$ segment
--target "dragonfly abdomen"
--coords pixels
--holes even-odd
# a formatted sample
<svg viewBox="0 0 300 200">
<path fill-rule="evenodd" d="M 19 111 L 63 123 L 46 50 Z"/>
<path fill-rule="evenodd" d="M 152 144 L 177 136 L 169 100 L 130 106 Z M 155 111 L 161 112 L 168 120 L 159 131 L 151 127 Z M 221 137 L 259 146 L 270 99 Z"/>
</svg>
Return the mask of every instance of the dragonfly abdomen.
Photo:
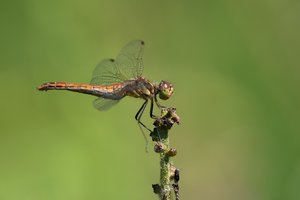
<svg viewBox="0 0 300 200">
<path fill-rule="evenodd" d="M 122 95 L 121 91 L 123 87 L 123 84 L 114 84 L 105 86 L 101 86 L 86 84 L 76 84 L 64 82 L 49 82 L 43 84 L 37 88 L 37 89 L 41 91 L 56 90 L 65 90 L 82 93 L 87 94 L 89 94 L 100 97 L 112 99 L 120 99 L 125 95 Z"/>
<path fill-rule="evenodd" d="M 100 86 L 94 85 L 92 86 L 93 90 L 93 95 L 105 98 L 114 100 L 118 100 L 124 97 L 125 96 L 125 92 L 123 91 L 124 85 L 125 84 L 111 84 L 113 85 Z"/>
</svg>

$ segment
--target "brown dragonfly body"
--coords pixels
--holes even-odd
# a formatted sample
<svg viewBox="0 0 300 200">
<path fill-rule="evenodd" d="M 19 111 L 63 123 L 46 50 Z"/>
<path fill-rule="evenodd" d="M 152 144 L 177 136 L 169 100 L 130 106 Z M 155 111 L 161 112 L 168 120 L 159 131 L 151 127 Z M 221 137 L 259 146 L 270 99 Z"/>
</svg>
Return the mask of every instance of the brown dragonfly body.
<svg viewBox="0 0 300 200">
<path fill-rule="evenodd" d="M 123 97 L 128 96 L 144 99 L 144 103 L 135 116 L 135 118 L 139 123 L 149 130 L 140 120 L 149 99 L 151 100 L 150 116 L 154 119 L 153 110 L 153 103 L 154 101 L 159 108 L 164 108 L 157 102 L 157 94 L 161 99 L 165 100 L 172 96 L 173 92 L 173 87 L 171 83 L 164 81 L 157 83 L 152 82 L 142 76 L 143 67 L 142 56 L 143 56 L 144 42 L 140 40 L 136 40 L 131 42 L 124 47 L 115 59 L 106 59 L 100 62 L 95 69 L 90 84 L 79 84 L 64 82 L 50 82 L 40 85 L 37 89 L 41 91 L 56 90 L 66 90 L 95 96 L 99 97 L 94 102 L 94 106 L 99 110 L 107 110 L 121 100 Z"/>
<path fill-rule="evenodd" d="M 144 78 L 141 77 L 135 80 L 129 80 L 122 84 L 101 85 L 81 84 L 77 84 L 65 82 L 51 82 L 45 83 L 38 87 L 38 90 L 42 91 L 55 90 L 66 90 L 81 93 L 88 94 L 107 99 L 115 100 L 119 100 L 126 96 L 130 96 L 138 98 L 147 99 L 153 97 L 157 90 L 157 86 Z"/>
</svg>

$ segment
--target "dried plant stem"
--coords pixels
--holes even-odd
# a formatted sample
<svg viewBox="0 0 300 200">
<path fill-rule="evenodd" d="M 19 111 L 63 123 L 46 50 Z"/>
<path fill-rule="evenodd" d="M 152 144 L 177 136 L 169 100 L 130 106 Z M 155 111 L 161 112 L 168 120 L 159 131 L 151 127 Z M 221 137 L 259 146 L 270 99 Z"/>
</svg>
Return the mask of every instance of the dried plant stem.
<svg viewBox="0 0 300 200">
<path fill-rule="evenodd" d="M 174 185 L 178 188 L 179 175 L 179 171 L 171 162 L 171 157 L 175 156 L 177 153 L 176 149 L 170 148 L 169 139 L 169 131 L 174 123 L 179 123 L 179 116 L 175 113 L 176 109 L 174 108 L 167 108 L 162 111 L 161 116 L 154 121 L 155 128 L 151 134 L 152 140 L 156 142 L 154 149 L 160 156 L 160 184 L 154 184 L 152 185 L 154 192 L 158 195 L 161 200 L 171 200 L 171 193 L 173 189 L 175 191 Z M 178 189 L 176 195 L 176 199 L 179 199 Z M 174 184 L 171 184 L 173 180 Z"/>
</svg>

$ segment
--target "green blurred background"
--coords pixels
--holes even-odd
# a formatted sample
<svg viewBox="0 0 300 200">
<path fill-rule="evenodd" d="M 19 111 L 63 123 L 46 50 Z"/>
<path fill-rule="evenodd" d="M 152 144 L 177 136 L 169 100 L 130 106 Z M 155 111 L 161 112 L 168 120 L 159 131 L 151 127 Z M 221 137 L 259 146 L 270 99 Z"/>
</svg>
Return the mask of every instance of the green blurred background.
<svg viewBox="0 0 300 200">
<path fill-rule="evenodd" d="M 125 44 L 134 39 L 143 39 L 146 43 L 144 58 L 144 76 L 157 81 L 164 79 L 172 82 L 175 86 L 174 97 L 163 104 L 176 107 L 183 123 L 171 130 L 171 144 L 180 152 L 174 159 L 175 165 L 181 169 L 180 189 L 182 199 L 239 200 L 300 200 L 300 148 L 299 123 L 300 94 L 299 90 L 300 58 L 300 1 L 181 1 L 116 1 L 26 0 L 26 1 L 1 1 L 1 36 L 0 83 L 2 88 L 0 130 L 0 200 L 39 200 L 156 199 L 150 184 L 159 182 L 159 155 L 144 152 L 145 142 L 133 117 L 143 102 L 132 98 L 127 98 L 108 112 L 100 112 L 93 108 L 92 102 L 95 98 L 90 96 L 58 91 L 42 93 L 35 89 L 39 84 L 49 81 L 66 81 L 80 83 L 89 83 L 93 69 L 101 59 L 114 57 Z M 144 122 L 151 126 L 152 121 L 144 116 Z"/>
</svg>

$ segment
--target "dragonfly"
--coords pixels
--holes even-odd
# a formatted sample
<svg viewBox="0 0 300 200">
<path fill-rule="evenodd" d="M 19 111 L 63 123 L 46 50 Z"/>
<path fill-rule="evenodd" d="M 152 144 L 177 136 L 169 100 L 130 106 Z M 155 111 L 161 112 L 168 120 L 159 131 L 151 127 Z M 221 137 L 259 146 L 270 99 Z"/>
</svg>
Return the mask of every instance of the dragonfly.
<svg viewBox="0 0 300 200">
<path fill-rule="evenodd" d="M 150 101 L 150 118 L 157 118 L 153 113 L 154 102 L 160 110 L 161 109 L 166 108 L 158 102 L 157 96 L 163 100 L 169 99 L 173 94 L 174 88 L 172 83 L 163 80 L 160 82 L 153 82 L 142 76 L 144 66 L 143 65 L 143 57 L 145 42 L 141 40 L 134 40 L 125 45 L 121 50 L 115 59 L 104 59 L 97 65 L 93 72 L 90 84 L 80 84 L 65 82 L 48 82 L 41 85 L 36 89 L 41 91 L 56 90 L 64 90 L 86 94 L 92 95 L 98 97 L 98 98 L 94 100 L 93 104 L 95 108 L 101 111 L 107 110 L 117 104 L 122 99 L 127 96 L 138 98 L 144 100 L 144 102 L 136 114 L 135 119 L 138 123 L 142 131 L 141 125 L 151 132 L 151 130 L 140 120 L 149 101 Z"/>
</svg>

